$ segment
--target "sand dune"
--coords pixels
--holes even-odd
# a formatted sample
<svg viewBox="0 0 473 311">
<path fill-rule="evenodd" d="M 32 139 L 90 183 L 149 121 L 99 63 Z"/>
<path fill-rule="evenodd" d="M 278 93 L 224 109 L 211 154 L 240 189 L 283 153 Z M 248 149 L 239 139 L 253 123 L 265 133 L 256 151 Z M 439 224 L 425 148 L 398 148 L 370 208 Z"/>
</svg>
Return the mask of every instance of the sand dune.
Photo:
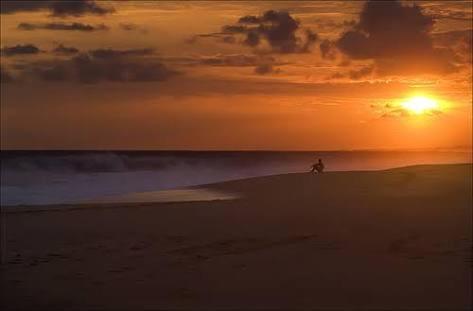
<svg viewBox="0 0 473 311">
<path fill-rule="evenodd" d="M 330 172 L 319 175 L 303 173 L 254 178 L 209 185 L 204 188 L 219 192 L 237 194 L 239 199 L 224 201 L 165 203 L 131 203 L 54 211 L 7 213 L 7 264 L 2 267 L 0 307 L 4 309 L 92 309 L 358 309 L 471 309 L 472 271 L 472 164 L 419 166 L 380 171 L 352 172 Z"/>
</svg>

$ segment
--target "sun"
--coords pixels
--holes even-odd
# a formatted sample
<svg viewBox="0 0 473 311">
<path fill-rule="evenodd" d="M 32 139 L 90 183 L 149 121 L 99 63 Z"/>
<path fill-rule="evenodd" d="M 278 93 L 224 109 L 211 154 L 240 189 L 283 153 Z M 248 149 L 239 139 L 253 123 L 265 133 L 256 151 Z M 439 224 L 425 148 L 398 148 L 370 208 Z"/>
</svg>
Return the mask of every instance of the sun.
<svg viewBox="0 0 473 311">
<path fill-rule="evenodd" d="M 416 97 L 412 97 L 405 101 L 401 103 L 401 106 L 408 111 L 418 115 L 434 111 L 438 109 L 439 105 L 437 101 L 433 99 L 422 96 L 414 96 Z"/>
</svg>

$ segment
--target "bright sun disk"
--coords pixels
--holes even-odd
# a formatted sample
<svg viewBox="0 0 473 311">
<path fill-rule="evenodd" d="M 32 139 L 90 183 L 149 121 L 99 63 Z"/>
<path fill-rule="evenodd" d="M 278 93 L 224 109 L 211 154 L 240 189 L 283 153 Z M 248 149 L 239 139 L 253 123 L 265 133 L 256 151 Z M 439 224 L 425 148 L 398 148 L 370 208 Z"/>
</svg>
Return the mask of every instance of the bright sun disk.
<svg viewBox="0 0 473 311">
<path fill-rule="evenodd" d="M 417 96 L 409 99 L 403 102 L 401 105 L 403 108 L 415 114 L 422 114 L 422 113 L 434 110 L 438 108 L 438 104 L 435 100 L 425 97 L 421 96 Z"/>
</svg>

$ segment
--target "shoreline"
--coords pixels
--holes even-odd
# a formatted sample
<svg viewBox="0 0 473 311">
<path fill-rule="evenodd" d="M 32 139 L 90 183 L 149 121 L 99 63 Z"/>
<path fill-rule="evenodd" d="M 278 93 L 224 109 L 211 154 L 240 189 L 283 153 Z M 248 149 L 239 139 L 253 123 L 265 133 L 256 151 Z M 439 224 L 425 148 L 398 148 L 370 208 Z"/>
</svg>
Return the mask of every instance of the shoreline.
<svg viewBox="0 0 473 311">
<path fill-rule="evenodd" d="M 212 183 L 206 183 L 182 188 L 141 192 L 130 192 L 119 195 L 104 196 L 98 199 L 67 203 L 24 205 L 2 205 L 3 213 L 40 212 L 81 209 L 88 208 L 101 208 L 126 207 L 133 207 L 129 205 L 154 204 L 189 203 L 204 201 L 234 200 L 243 198 L 238 198 L 239 194 L 233 193 L 225 193 L 213 191 L 214 198 L 212 198 L 212 189 L 221 185 L 229 183 L 250 181 L 255 179 L 266 178 L 296 174 L 300 175 L 311 174 L 308 172 L 296 172 L 292 173 L 269 175 L 265 175 L 247 178 L 235 179 Z M 464 163 L 426 164 L 422 164 L 403 166 L 384 169 L 362 170 L 348 170 L 328 171 L 323 173 L 324 175 L 346 173 L 356 173 L 385 172 L 408 169 L 413 169 L 425 167 L 460 166 L 473 166 L 473 162 L 466 162 Z M 186 191 L 189 190 L 200 190 L 209 191 L 210 198 L 206 199 L 206 193 L 202 196 L 196 195 L 192 198 L 188 198 L 176 195 L 169 200 L 162 200 L 162 198 L 152 198 L 159 194 L 165 194 L 176 191 Z M 135 195 L 143 196 L 136 201 L 131 200 Z M 150 198 L 148 202 L 146 199 L 146 194 Z"/>
</svg>

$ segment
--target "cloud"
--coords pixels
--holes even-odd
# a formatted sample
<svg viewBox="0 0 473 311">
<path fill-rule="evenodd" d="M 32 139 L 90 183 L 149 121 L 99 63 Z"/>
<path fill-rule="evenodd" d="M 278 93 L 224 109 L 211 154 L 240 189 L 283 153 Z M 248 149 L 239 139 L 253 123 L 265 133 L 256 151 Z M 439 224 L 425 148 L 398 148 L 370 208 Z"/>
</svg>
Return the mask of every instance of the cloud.
<svg viewBox="0 0 473 311">
<path fill-rule="evenodd" d="M 144 34 L 148 33 L 148 30 L 135 24 L 131 23 L 120 23 L 119 25 L 120 29 L 124 30 L 125 31 L 136 31 L 140 32 Z"/>
<path fill-rule="evenodd" d="M 92 56 L 99 59 L 108 59 L 124 57 L 131 56 L 142 56 L 151 55 L 155 53 L 155 50 L 152 48 L 145 48 L 143 49 L 129 49 L 125 50 L 107 49 L 100 49 L 92 50 L 88 53 Z"/>
<path fill-rule="evenodd" d="M 200 34 L 194 35 L 185 40 L 185 42 L 189 44 L 193 44 L 199 41 L 200 38 L 204 39 L 206 38 L 210 38 L 214 39 L 223 43 L 232 44 L 237 43 L 237 39 L 235 37 L 233 33 L 228 33 L 218 32 L 220 33 L 216 33 Z"/>
<path fill-rule="evenodd" d="M 119 59 L 111 58 L 107 59 L 101 58 L 95 58 L 89 55 L 79 55 L 72 60 L 73 65 L 76 72 L 78 80 L 82 83 L 96 83 L 102 81 L 127 82 L 138 82 L 161 81 L 165 80 L 171 76 L 176 74 L 177 72 L 169 69 L 162 63 L 155 61 L 142 61 L 134 59 Z"/>
<path fill-rule="evenodd" d="M 169 68 L 156 58 L 143 57 L 150 54 L 153 49 L 109 50 L 93 50 L 86 53 L 81 53 L 69 59 L 65 60 L 58 59 L 50 61 L 43 61 L 34 63 L 28 68 L 24 70 L 26 75 L 31 75 L 44 81 L 57 82 L 72 81 L 87 84 L 91 84 L 108 81 L 111 82 L 140 82 L 163 81 L 179 73 Z"/>
<path fill-rule="evenodd" d="M 381 116 L 383 118 L 403 118 L 411 116 L 416 115 L 404 107 L 397 105 L 393 105 L 387 104 L 380 110 L 382 111 Z M 442 114 L 442 111 L 441 111 L 437 109 L 430 109 L 432 110 L 424 111 L 422 115 L 434 117 L 432 116 L 438 116 Z M 377 107 L 373 107 L 371 108 L 375 108 Z"/>
<path fill-rule="evenodd" d="M 267 64 L 261 64 L 255 67 L 255 73 L 262 75 L 271 74 L 269 73 L 278 72 L 276 71 L 275 71 L 272 64 L 271 64 L 265 63 Z"/>
<path fill-rule="evenodd" d="M 335 80 L 344 79 L 357 80 L 361 80 L 370 76 L 375 72 L 376 67 L 372 64 L 368 65 L 366 65 L 360 68 L 356 69 L 349 70 L 344 72 L 336 72 L 327 77 L 326 80 Z"/>
<path fill-rule="evenodd" d="M 449 48 L 454 52 L 455 56 L 455 61 L 460 64 L 464 64 L 469 65 L 472 63 L 473 45 L 473 29 L 468 29 L 466 30 L 445 32 L 441 33 L 437 33 L 433 35 L 433 39 L 436 45 L 445 48 Z"/>
<path fill-rule="evenodd" d="M 70 55 L 79 53 L 79 49 L 78 49 L 74 47 L 67 47 L 61 44 L 54 49 L 53 48 L 53 53 L 63 55 Z"/>
<path fill-rule="evenodd" d="M 222 38 L 222 42 L 231 44 L 236 43 L 236 39 L 232 36 L 225 36 L 223 37 Z"/>
<path fill-rule="evenodd" d="M 362 68 L 358 70 L 351 70 L 348 75 L 349 75 L 350 79 L 354 80 L 358 80 L 365 77 L 369 76 L 373 71 L 374 70 L 374 66 L 367 66 Z"/>
<path fill-rule="evenodd" d="M 254 67 L 254 72 L 258 74 L 267 74 L 273 72 L 279 72 L 279 70 L 274 70 L 273 65 L 283 65 L 288 63 L 278 62 L 274 57 L 267 55 L 241 54 L 217 54 L 212 56 L 194 57 L 169 57 L 165 60 L 181 65 L 188 66 L 195 66 L 199 65 L 219 67 Z"/>
<path fill-rule="evenodd" d="M 77 31 L 88 32 L 104 30 L 108 30 L 109 28 L 103 24 L 94 26 L 88 24 L 78 23 L 73 23 L 68 24 L 64 23 L 50 23 L 42 24 L 24 23 L 20 23 L 17 27 L 18 29 L 30 31 L 39 29 L 48 30 L 71 31 Z"/>
<path fill-rule="evenodd" d="M 327 78 L 327 80 L 337 79 L 341 79 L 345 77 L 344 74 L 340 73 L 341 72 L 337 72 Z"/>
<path fill-rule="evenodd" d="M 274 63 L 275 59 L 272 57 L 259 56 L 244 54 L 234 54 L 226 55 L 216 54 L 218 55 L 207 57 L 198 58 L 198 62 L 204 65 L 219 66 L 241 67 L 250 66 L 258 66 L 264 63 Z"/>
<path fill-rule="evenodd" d="M 76 0 L 72 1 L 53 1 L 51 8 L 53 16 L 58 16 L 62 17 L 71 15 L 72 16 L 81 16 L 87 14 L 104 15 L 113 12 L 114 10 L 110 8 L 105 8 L 98 5 L 95 1 L 83 0 Z"/>
<path fill-rule="evenodd" d="M 429 11 L 430 15 L 436 19 L 449 19 L 459 21 L 466 21 L 471 22 L 472 17 L 471 4 L 470 2 L 470 7 L 466 6 L 465 5 L 464 10 L 441 10 L 443 9 L 436 10 L 432 7 Z M 460 2 L 457 4 L 466 4 L 469 2 Z"/>
<path fill-rule="evenodd" d="M 455 70 L 450 61 L 449 50 L 434 48 L 430 34 L 434 21 L 433 17 L 425 15 L 418 5 L 402 5 L 400 1 L 381 1 L 369 0 L 365 4 L 360 14 L 359 22 L 350 30 L 343 33 L 336 43 L 339 50 L 353 59 L 374 59 L 381 74 L 408 74 L 431 73 L 445 73 Z"/>
<path fill-rule="evenodd" d="M 48 9 L 50 6 L 52 1 L 6 1 L 2 0 L 0 3 L 1 14 L 13 14 L 19 12 L 29 12 L 43 10 Z"/>
<path fill-rule="evenodd" d="M 12 75 L 2 67 L 0 65 L 0 83 L 10 83 L 14 81 L 14 79 Z"/>
<path fill-rule="evenodd" d="M 322 58 L 330 60 L 334 60 L 336 58 L 337 54 L 337 50 L 335 44 L 331 41 L 326 39 L 322 41 L 319 46 L 322 57 Z"/>
<path fill-rule="evenodd" d="M 49 10 L 53 16 L 59 17 L 76 16 L 82 16 L 87 14 L 102 15 L 110 13 L 114 11 L 114 9 L 98 5 L 95 1 L 89 0 L 79 0 L 69 1 L 55 0 L 53 1 L 39 0 L 33 1 L 0 1 L 1 14 L 12 14 L 20 12 L 32 12 L 36 11 Z"/>
<path fill-rule="evenodd" d="M 39 48 L 32 44 L 25 44 L 23 45 L 18 45 L 9 47 L 5 47 L 1 49 L 1 54 L 5 56 L 27 55 L 32 55 L 37 54 L 41 52 Z"/>
<path fill-rule="evenodd" d="M 263 15 L 257 16 L 250 15 L 241 17 L 236 24 L 223 26 L 221 33 L 209 34 L 213 37 L 218 37 L 223 36 L 226 42 L 237 41 L 229 39 L 234 36 L 243 36 L 243 40 L 240 42 L 251 47 L 261 47 L 266 44 L 270 46 L 270 51 L 276 53 L 301 53 L 308 52 L 312 46 L 318 39 L 318 35 L 309 29 L 301 29 L 300 22 L 292 17 L 288 12 L 282 11 L 268 10 Z"/>
<path fill-rule="evenodd" d="M 40 66 L 33 68 L 33 73 L 38 76 L 41 80 L 46 81 L 64 81 L 68 80 L 68 77 L 70 72 L 68 68 L 67 63 L 63 62 L 51 62 L 49 63 L 45 63 Z"/>
<path fill-rule="evenodd" d="M 133 31 L 139 29 L 139 28 L 136 24 L 128 23 L 122 23 L 119 25 L 122 30 L 129 31 Z"/>
</svg>

